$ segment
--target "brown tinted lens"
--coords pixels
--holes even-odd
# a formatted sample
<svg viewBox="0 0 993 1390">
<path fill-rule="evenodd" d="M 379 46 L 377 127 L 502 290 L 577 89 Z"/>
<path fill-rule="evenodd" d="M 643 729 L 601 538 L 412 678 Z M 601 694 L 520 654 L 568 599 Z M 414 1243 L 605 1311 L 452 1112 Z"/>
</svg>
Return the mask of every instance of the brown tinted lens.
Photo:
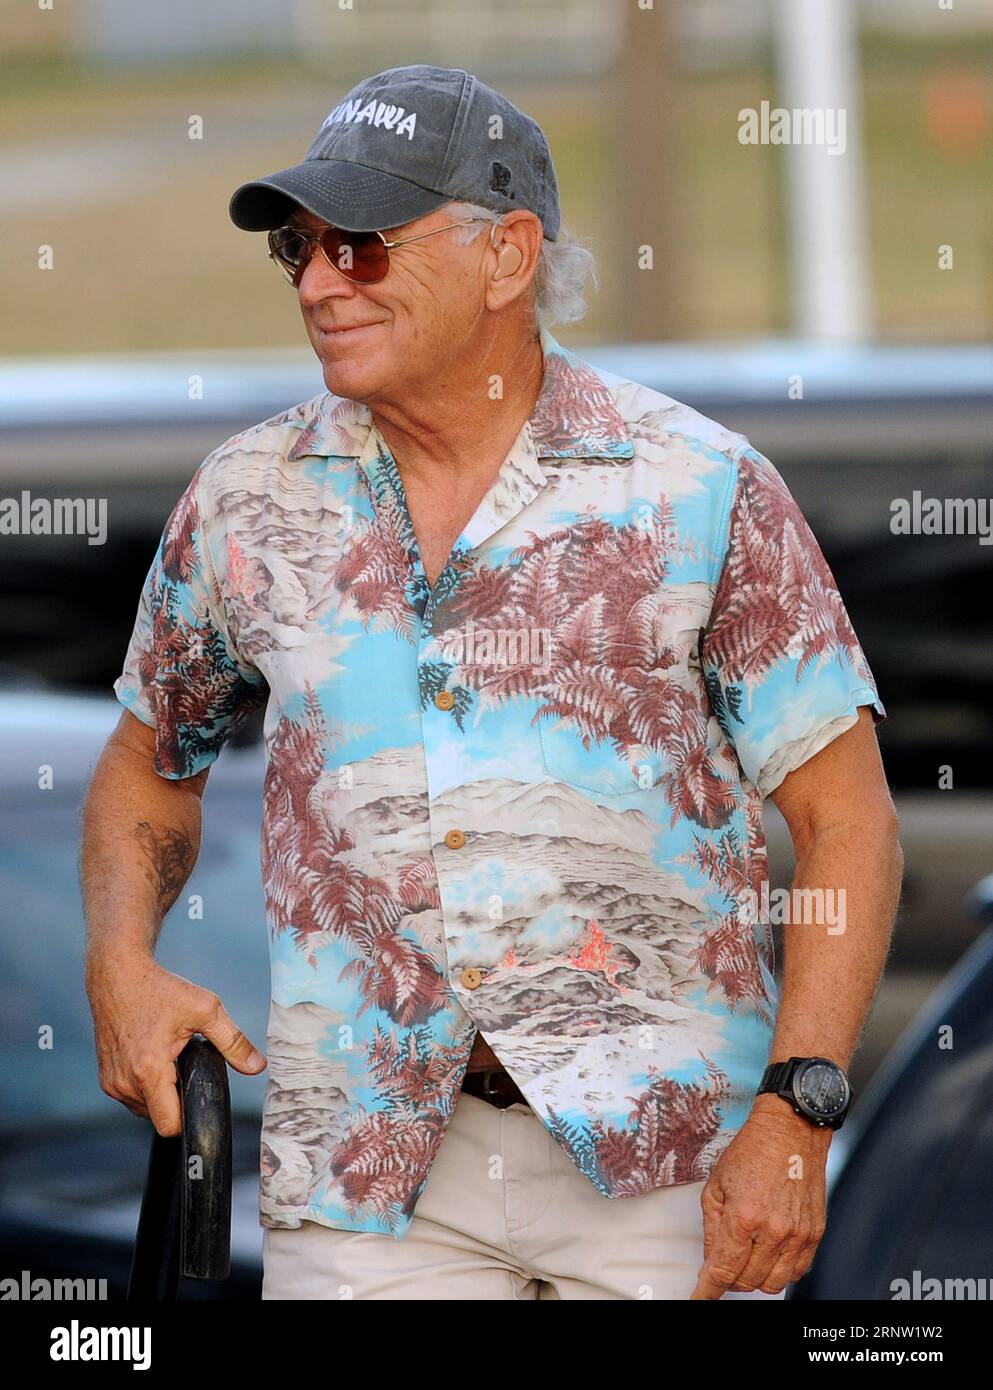
<svg viewBox="0 0 993 1390">
<path fill-rule="evenodd" d="M 309 258 L 307 239 L 291 228 L 281 228 L 269 233 L 270 251 L 296 282 Z"/>
<path fill-rule="evenodd" d="M 330 227 L 322 233 L 321 240 L 322 247 L 329 260 L 346 278 L 359 283 L 375 283 L 383 279 L 389 270 L 389 253 L 382 240 L 375 232 L 356 232 Z"/>
</svg>

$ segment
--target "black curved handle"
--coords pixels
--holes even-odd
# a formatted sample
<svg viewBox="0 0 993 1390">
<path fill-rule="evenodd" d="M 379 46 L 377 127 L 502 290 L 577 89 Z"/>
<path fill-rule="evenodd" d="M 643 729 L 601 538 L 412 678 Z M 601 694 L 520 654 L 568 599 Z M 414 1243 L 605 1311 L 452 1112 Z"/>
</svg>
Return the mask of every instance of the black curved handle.
<svg viewBox="0 0 993 1390">
<path fill-rule="evenodd" d="M 199 1035 L 192 1037 L 177 1060 L 182 1117 L 182 1135 L 168 1138 L 153 1132 L 147 1178 L 140 1212 L 127 1299 L 175 1300 L 180 1276 L 218 1281 L 229 1276 L 232 1167 L 232 1139 L 229 1085 L 225 1060 L 211 1042 Z"/>
</svg>

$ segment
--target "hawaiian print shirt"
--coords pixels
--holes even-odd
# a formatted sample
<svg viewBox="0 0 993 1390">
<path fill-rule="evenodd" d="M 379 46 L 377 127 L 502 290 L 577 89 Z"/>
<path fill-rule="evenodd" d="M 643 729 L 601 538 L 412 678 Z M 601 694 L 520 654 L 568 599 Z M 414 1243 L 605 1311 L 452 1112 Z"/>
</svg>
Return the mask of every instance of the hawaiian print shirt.
<svg viewBox="0 0 993 1390">
<path fill-rule="evenodd" d="M 542 331 L 545 374 L 538 402 L 432 589 L 426 579 L 397 466 L 368 406 L 324 393 L 226 441 L 203 462 L 170 517 L 147 578 L 116 696 L 156 732 L 155 770 L 173 779 L 206 769 L 247 713 L 263 703 L 266 760 L 261 856 L 273 975 L 259 1212 L 264 1227 L 297 1227 L 304 1219 L 337 1228 L 405 1235 L 445 1133 L 479 1029 L 558 1144 L 605 1199 L 706 1178 L 748 1113 L 767 1060 L 777 1005 L 771 929 L 742 903 L 767 877 L 761 803 L 786 775 L 855 722 L 860 704 L 886 714 L 833 579 L 805 520 L 776 470 L 747 440 L 654 390 L 595 369 Z"/>
</svg>

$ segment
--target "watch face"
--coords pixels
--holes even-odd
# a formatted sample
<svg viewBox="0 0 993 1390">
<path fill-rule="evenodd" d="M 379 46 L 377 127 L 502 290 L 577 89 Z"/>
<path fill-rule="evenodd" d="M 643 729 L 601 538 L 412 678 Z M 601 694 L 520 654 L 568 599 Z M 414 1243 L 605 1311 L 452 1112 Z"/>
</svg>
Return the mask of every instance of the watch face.
<svg viewBox="0 0 993 1390">
<path fill-rule="evenodd" d="M 843 1109 L 848 1099 L 848 1087 L 843 1073 L 834 1065 L 824 1062 L 815 1061 L 798 1071 L 794 1084 L 797 1097 L 814 1115 L 830 1119 Z"/>
</svg>

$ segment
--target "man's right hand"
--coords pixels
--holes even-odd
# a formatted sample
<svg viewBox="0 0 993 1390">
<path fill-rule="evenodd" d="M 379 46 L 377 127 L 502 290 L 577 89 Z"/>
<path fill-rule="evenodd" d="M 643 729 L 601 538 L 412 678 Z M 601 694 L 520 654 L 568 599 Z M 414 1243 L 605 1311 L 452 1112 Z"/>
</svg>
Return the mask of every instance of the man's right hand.
<svg viewBox="0 0 993 1390">
<path fill-rule="evenodd" d="M 118 960 L 108 966 L 90 965 L 87 972 L 87 990 L 92 1010 L 101 1089 L 136 1115 L 150 1119 L 160 1136 L 176 1136 L 182 1131 L 176 1060 L 193 1034 L 200 1033 L 212 1042 L 235 1070 L 252 1076 L 265 1069 L 266 1061 L 230 1018 L 216 994 L 164 969 L 152 959 L 144 959 L 127 968 Z"/>
</svg>

